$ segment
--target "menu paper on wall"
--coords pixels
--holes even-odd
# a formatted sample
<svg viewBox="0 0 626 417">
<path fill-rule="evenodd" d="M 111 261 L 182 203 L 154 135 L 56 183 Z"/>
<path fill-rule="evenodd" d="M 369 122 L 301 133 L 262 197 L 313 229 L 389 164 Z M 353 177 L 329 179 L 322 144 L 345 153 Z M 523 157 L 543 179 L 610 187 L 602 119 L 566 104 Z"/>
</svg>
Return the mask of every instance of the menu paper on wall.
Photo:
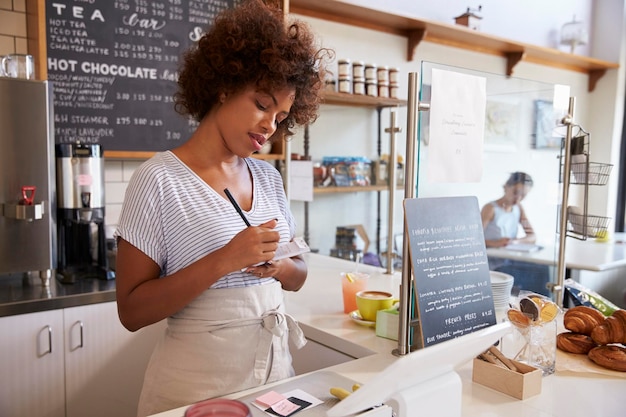
<svg viewBox="0 0 626 417">
<path fill-rule="evenodd" d="M 486 108 L 486 78 L 437 69 L 432 69 L 431 101 L 430 106 L 429 159 L 427 169 L 427 177 L 430 182 L 438 183 L 451 182 L 480 182 L 482 175 L 483 144 Z"/>
<path fill-rule="evenodd" d="M 52 82 L 55 132 L 55 143 L 100 143 L 105 151 L 159 151 L 174 148 L 187 140 L 198 123 L 179 114 L 174 109 L 173 96 L 177 89 L 178 71 L 183 58 L 183 52 L 196 43 L 212 23 L 219 12 L 234 5 L 238 0 L 154 0 L 148 1 L 132 0 L 56 0 L 45 2 L 46 10 L 45 20 L 46 30 L 48 80 Z"/>
<path fill-rule="evenodd" d="M 406 232 L 408 237 L 416 300 L 422 340 L 424 347 L 435 344 L 473 332 L 496 323 L 495 313 L 486 251 L 478 201 L 476 197 L 442 197 L 438 198 L 428 198 L 406 199 L 404 203 Z"/>
<path fill-rule="evenodd" d="M 313 201 L 314 192 L 313 187 L 314 180 L 313 177 L 313 162 L 308 160 L 295 161 L 290 161 L 289 178 L 289 184 L 290 200 L 301 201 L 306 201 L 310 202 Z"/>
</svg>

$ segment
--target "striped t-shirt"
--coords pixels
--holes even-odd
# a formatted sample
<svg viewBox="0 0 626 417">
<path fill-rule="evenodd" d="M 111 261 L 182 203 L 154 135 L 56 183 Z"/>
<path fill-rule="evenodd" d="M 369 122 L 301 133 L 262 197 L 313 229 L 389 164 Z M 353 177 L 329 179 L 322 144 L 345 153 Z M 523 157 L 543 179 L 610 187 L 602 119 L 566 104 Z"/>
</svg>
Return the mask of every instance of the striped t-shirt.
<svg viewBox="0 0 626 417">
<path fill-rule="evenodd" d="M 171 152 L 165 151 L 156 154 L 135 171 L 129 183 L 115 235 L 122 238 L 143 252 L 161 267 L 161 276 L 173 274 L 206 255 L 222 247 L 246 226 L 232 204 L 209 186 Z M 253 226 L 278 218 L 278 224 L 275 229 L 280 232 L 280 243 L 287 243 L 295 236 L 295 221 L 288 207 L 280 173 L 267 162 L 248 157 L 246 161 L 253 181 L 253 202 L 250 212 L 243 212 Z M 219 279 L 211 288 L 241 287 L 275 282 L 273 278 L 262 279 L 238 270 L 230 273 Z"/>
</svg>

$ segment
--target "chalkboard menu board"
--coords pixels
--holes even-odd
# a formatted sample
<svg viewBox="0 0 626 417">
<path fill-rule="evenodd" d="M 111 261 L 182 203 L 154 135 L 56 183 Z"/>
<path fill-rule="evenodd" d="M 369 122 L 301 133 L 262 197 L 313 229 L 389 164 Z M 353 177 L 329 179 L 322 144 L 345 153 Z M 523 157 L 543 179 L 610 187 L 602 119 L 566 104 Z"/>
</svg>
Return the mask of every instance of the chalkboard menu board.
<svg viewBox="0 0 626 417">
<path fill-rule="evenodd" d="M 464 335 L 488 326 L 496 324 L 495 312 L 480 212 L 477 199 L 473 197 L 443 197 L 441 198 L 428 198 L 408 199 L 404 201 L 405 216 L 415 288 L 423 346 L 428 346 Z"/>
<path fill-rule="evenodd" d="M 240 0 L 56 0 L 46 2 L 47 79 L 52 82 L 55 119 L 55 142 L 60 143 L 82 142 L 101 144 L 104 151 L 159 151 L 176 147 L 185 141 L 197 125 L 175 112 L 173 101 L 179 65 L 183 52 L 198 40 L 220 11 L 238 4 Z"/>
</svg>

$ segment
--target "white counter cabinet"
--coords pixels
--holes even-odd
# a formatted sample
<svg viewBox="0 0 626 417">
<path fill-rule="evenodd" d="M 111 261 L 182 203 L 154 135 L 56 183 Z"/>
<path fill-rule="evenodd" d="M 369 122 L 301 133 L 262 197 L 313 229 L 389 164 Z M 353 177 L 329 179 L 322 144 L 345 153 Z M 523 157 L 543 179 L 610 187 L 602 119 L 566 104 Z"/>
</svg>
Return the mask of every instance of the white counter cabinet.
<svg viewBox="0 0 626 417">
<path fill-rule="evenodd" d="M 0 416 L 25 416 L 58 417 L 65 416 L 63 317 L 63 310 L 50 311 L 3 317 L 0 319 L 0 371 L 2 376 L 0 380 Z"/>
<path fill-rule="evenodd" d="M 134 333 L 127 331 L 118 320 L 116 302 L 107 302 L 69 308 L 0 318 L 0 366 L 3 376 L 0 382 L 0 415 L 13 416 L 67 417 L 102 416 L 134 417 L 146 365 L 157 339 L 165 326 L 164 321 Z"/>
</svg>

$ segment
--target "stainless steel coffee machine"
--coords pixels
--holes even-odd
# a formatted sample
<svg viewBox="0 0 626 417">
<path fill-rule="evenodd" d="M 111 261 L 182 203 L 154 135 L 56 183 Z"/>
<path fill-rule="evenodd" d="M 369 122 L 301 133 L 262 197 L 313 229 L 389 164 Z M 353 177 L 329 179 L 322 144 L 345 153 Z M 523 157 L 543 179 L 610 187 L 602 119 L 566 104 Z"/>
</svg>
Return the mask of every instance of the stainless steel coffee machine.
<svg viewBox="0 0 626 417">
<path fill-rule="evenodd" d="M 57 211 L 58 259 L 57 275 L 61 282 L 72 283 L 79 279 L 86 278 L 113 279 L 115 273 L 108 268 L 104 222 L 105 216 L 104 191 L 104 161 L 100 144 L 68 143 L 56 145 Z"/>
<path fill-rule="evenodd" d="M 55 193 L 55 184 L 52 88 L 48 81 L 36 81 L 0 77 L 0 276 L 38 271 L 44 285 L 48 285 L 53 271 L 56 266 L 56 231 L 54 203 Z"/>
</svg>

